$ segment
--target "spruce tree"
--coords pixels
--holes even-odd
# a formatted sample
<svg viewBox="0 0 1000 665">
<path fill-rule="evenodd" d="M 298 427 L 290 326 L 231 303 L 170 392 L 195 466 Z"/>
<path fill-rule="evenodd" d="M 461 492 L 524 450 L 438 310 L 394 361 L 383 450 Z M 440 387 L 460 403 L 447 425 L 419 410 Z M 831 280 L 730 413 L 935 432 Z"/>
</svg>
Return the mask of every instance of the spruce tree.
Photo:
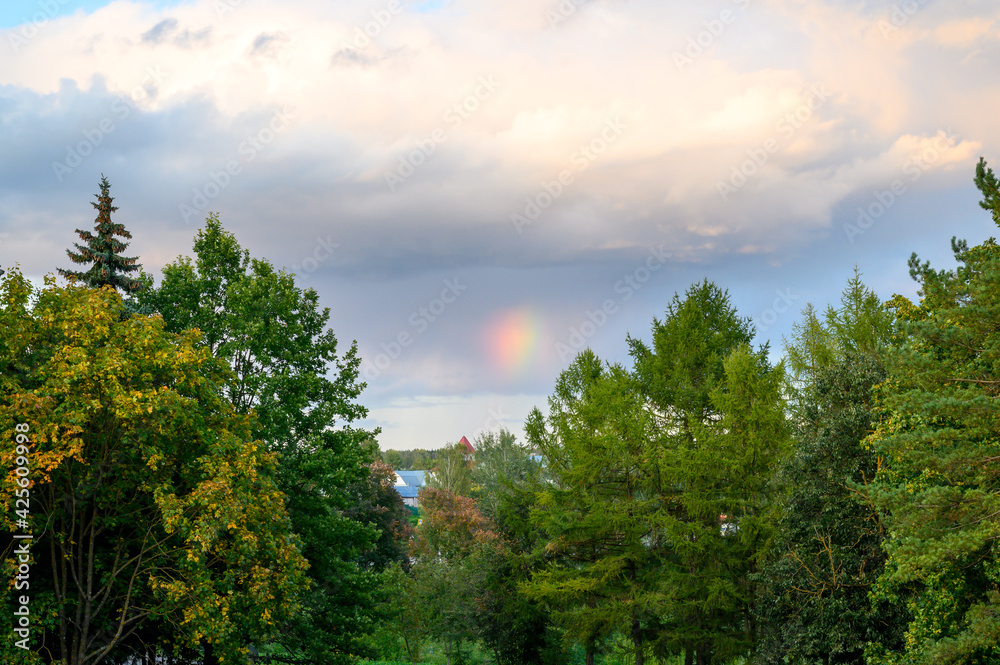
<svg viewBox="0 0 1000 665">
<path fill-rule="evenodd" d="M 96 235 L 88 231 L 75 229 L 86 245 L 74 243 L 78 252 L 66 251 L 73 264 L 92 264 L 86 272 L 58 269 L 59 274 L 67 278 L 73 277 L 80 280 L 89 288 L 98 288 L 108 285 L 127 294 L 135 293 L 144 287 L 141 281 L 128 277 L 129 273 L 140 270 L 136 257 L 125 257 L 120 255 L 129 244 L 118 240 L 115 236 L 131 239 L 131 235 L 122 224 L 112 223 L 111 216 L 119 207 L 111 205 L 114 199 L 109 195 L 110 183 L 102 174 L 97 202 L 91 203 L 98 212 L 95 222 Z"/>
</svg>

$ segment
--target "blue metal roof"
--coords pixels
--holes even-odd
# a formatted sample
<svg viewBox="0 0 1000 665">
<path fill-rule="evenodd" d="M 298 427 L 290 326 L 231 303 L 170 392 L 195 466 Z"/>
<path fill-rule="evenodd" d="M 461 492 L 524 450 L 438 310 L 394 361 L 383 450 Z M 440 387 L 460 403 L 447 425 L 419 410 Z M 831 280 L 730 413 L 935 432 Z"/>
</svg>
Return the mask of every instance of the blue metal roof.
<svg viewBox="0 0 1000 665">
<path fill-rule="evenodd" d="M 413 486 L 405 485 L 400 486 L 395 486 L 396 490 L 402 498 L 416 498 L 419 490 L 419 488 Z"/>
<path fill-rule="evenodd" d="M 408 486 L 423 487 L 425 484 L 425 471 L 421 470 L 417 470 L 413 471 L 398 471 L 396 472 Z"/>
</svg>

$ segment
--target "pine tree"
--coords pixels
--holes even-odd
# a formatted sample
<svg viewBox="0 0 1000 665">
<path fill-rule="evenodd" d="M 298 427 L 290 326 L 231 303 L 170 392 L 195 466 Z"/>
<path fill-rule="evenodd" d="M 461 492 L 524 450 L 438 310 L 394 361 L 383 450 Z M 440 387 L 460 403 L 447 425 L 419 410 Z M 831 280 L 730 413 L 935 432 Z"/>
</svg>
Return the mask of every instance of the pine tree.
<svg viewBox="0 0 1000 665">
<path fill-rule="evenodd" d="M 89 288 L 99 288 L 108 285 L 127 294 L 135 293 L 143 288 L 142 281 L 129 278 L 128 274 L 141 269 L 136 262 L 138 257 L 124 257 L 120 255 L 127 247 L 128 243 L 117 240 L 115 236 L 131 239 L 131 235 L 122 224 L 117 224 L 111 221 L 111 214 L 119 209 L 111 204 L 114 199 L 110 195 L 110 182 L 102 175 L 97 202 L 91 202 L 98 213 L 95 223 L 96 237 L 92 232 L 75 229 L 86 245 L 74 243 L 77 253 L 67 249 L 67 254 L 72 262 L 78 264 L 92 264 L 87 272 L 57 269 L 63 277 L 80 279 Z"/>
<path fill-rule="evenodd" d="M 897 296 L 895 306 L 908 319 L 906 340 L 887 356 L 891 379 L 881 384 L 877 392 L 884 416 L 868 442 L 883 460 L 872 493 L 877 505 L 891 514 L 885 572 L 880 576 L 875 597 L 907 605 L 913 612 L 903 650 L 868 653 L 868 662 L 897 664 L 990 663 L 1000 662 L 1000 504 L 1000 348 L 1000 244 L 992 237 L 971 249 L 965 240 L 951 239 L 957 268 L 939 271 L 911 256 L 910 273 L 921 284 L 919 305 Z M 975 181 L 983 196 L 981 204 L 1000 226 L 1000 181 L 980 160 Z"/>
</svg>

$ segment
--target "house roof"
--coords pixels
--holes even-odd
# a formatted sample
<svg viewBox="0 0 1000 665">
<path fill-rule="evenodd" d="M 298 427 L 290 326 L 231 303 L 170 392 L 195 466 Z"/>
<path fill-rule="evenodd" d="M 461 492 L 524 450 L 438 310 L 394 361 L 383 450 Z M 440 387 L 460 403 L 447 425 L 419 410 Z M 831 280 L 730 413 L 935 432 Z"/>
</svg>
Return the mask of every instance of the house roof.
<svg viewBox="0 0 1000 665">
<path fill-rule="evenodd" d="M 395 486 L 395 489 L 403 499 L 410 498 L 416 498 L 418 494 L 419 488 L 414 486 L 406 485 Z"/>
<path fill-rule="evenodd" d="M 396 473 L 406 486 L 423 487 L 426 483 L 424 470 L 414 470 L 412 471 L 396 471 Z M 397 483 L 397 488 L 400 487 Z"/>
<path fill-rule="evenodd" d="M 472 454 L 476 453 L 475 452 L 474 448 L 465 436 L 460 439 L 459 444 L 465 448 L 468 453 Z"/>
</svg>

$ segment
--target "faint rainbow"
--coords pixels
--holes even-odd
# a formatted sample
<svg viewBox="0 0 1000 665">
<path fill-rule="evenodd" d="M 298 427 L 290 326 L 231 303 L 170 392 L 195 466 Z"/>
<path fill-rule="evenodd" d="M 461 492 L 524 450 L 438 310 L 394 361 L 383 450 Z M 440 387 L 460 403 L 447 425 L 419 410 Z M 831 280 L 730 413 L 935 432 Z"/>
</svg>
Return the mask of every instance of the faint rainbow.
<svg viewBox="0 0 1000 665">
<path fill-rule="evenodd" d="M 485 337 L 487 352 L 495 370 L 509 379 L 526 374 L 535 369 L 541 355 L 541 344 L 545 336 L 544 320 L 536 311 L 528 307 L 523 307 L 500 312 L 491 319 L 485 332 Z"/>
</svg>

